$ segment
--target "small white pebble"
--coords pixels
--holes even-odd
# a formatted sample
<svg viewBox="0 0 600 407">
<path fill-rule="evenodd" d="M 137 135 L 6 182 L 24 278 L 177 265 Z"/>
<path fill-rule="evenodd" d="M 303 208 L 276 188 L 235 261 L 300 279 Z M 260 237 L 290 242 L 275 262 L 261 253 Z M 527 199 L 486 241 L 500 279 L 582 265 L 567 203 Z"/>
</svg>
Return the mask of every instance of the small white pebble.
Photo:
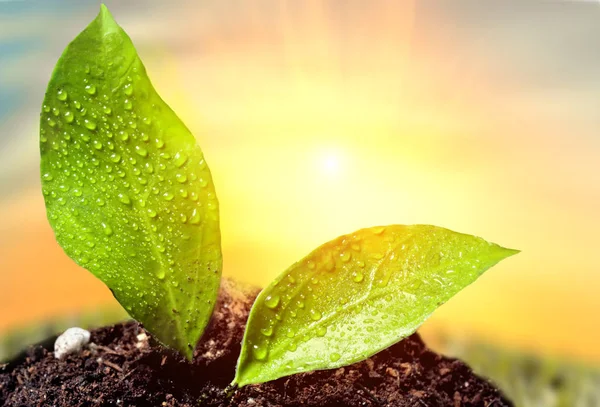
<svg viewBox="0 0 600 407">
<path fill-rule="evenodd" d="M 148 336 L 144 333 L 142 332 L 136 336 L 138 342 L 134 346 L 138 349 L 142 349 L 147 347 L 148 345 Z"/>
<path fill-rule="evenodd" d="M 56 358 L 60 359 L 69 354 L 79 352 L 90 340 L 90 332 L 84 329 L 76 327 L 68 329 L 56 339 L 54 346 L 54 354 Z"/>
<path fill-rule="evenodd" d="M 256 401 L 252 398 L 248 398 L 247 403 L 249 405 L 255 405 L 256 403 Z"/>
</svg>

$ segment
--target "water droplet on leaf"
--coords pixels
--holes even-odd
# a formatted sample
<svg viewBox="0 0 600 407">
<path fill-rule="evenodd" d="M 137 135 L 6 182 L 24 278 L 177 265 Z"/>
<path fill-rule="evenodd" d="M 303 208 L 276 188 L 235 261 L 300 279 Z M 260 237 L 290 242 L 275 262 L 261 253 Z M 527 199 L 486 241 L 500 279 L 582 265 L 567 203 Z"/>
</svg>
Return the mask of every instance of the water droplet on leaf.
<svg viewBox="0 0 600 407">
<path fill-rule="evenodd" d="M 276 308 L 279 304 L 280 300 L 280 297 L 277 295 L 270 295 L 265 298 L 265 304 L 268 308 L 272 309 Z"/>
<path fill-rule="evenodd" d="M 57 98 L 58 100 L 63 101 L 67 100 L 68 95 L 66 91 L 63 89 L 59 89 L 57 93 Z"/>
<path fill-rule="evenodd" d="M 96 86 L 94 84 L 90 84 L 85 86 L 85 90 L 88 94 L 92 95 L 96 94 Z"/>
<path fill-rule="evenodd" d="M 114 232 L 111 226 L 105 223 L 102 223 L 103 231 L 106 236 L 110 236 L 113 235 Z"/>
<path fill-rule="evenodd" d="M 136 146 L 135 149 L 136 153 L 140 156 L 142 157 L 146 157 L 148 155 L 148 151 L 144 147 L 138 146 Z"/>
<path fill-rule="evenodd" d="M 255 358 L 256 359 L 260 361 L 266 359 L 268 352 L 266 348 L 266 347 L 258 345 L 253 345 L 253 354 Z"/>
</svg>

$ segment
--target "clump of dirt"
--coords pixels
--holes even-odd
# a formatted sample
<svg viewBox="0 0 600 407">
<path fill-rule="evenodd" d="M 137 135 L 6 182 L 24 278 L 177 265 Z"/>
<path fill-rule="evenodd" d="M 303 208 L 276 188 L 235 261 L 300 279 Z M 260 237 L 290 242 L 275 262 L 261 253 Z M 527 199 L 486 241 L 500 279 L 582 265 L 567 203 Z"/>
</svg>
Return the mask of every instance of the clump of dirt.
<svg viewBox="0 0 600 407">
<path fill-rule="evenodd" d="M 65 406 L 187 406 L 399 406 L 450 407 L 468 406 L 499 407 L 512 405 L 493 384 L 477 376 L 461 361 L 446 358 L 430 351 L 416 334 L 362 362 L 338 369 L 299 374 L 264 384 L 247 386 L 237 390 L 230 399 L 223 392 L 232 380 L 248 313 L 257 290 L 241 290 L 225 280 L 212 320 L 196 350 L 192 365 L 154 342 L 137 322 L 128 322 L 92 331 L 92 344 L 88 349 L 60 360 L 55 359 L 51 348 L 52 340 L 30 348 L 10 363 L 0 367 L 0 405 L 6 407 Z"/>
</svg>

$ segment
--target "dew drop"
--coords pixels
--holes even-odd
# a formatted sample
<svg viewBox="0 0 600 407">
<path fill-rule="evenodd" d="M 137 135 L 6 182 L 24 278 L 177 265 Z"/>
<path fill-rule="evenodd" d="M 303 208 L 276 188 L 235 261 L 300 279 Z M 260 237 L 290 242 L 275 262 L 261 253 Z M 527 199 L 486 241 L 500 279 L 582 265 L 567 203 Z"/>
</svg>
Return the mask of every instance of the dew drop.
<svg viewBox="0 0 600 407">
<path fill-rule="evenodd" d="M 351 259 L 351 252 L 347 251 L 340 253 L 340 257 L 341 261 L 346 263 L 347 262 Z"/>
<path fill-rule="evenodd" d="M 84 119 L 84 124 L 87 129 L 91 130 L 95 130 L 97 126 L 95 122 L 87 119 Z"/>
<path fill-rule="evenodd" d="M 94 84 L 90 84 L 85 86 L 85 90 L 88 94 L 93 95 L 96 93 L 96 86 Z"/>
<path fill-rule="evenodd" d="M 68 123 L 72 123 L 74 120 L 74 115 L 69 111 L 68 111 L 64 113 L 64 118 L 67 124 Z"/>
<path fill-rule="evenodd" d="M 272 309 L 276 308 L 279 304 L 280 301 L 280 297 L 277 295 L 268 295 L 265 299 L 265 304 L 268 308 Z"/>
<path fill-rule="evenodd" d="M 103 107 L 103 112 L 108 115 L 110 115 L 112 113 L 112 109 L 110 107 L 106 106 Z"/>
<path fill-rule="evenodd" d="M 162 280 L 164 279 L 166 274 L 164 269 L 159 269 L 156 274 L 156 275 L 158 279 Z"/>
<path fill-rule="evenodd" d="M 371 257 L 377 260 L 379 260 L 383 259 L 384 255 L 383 253 L 373 253 L 372 252 Z"/>
<path fill-rule="evenodd" d="M 112 153 L 110 156 L 111 161 L 115 163 L 116 163 L 120 162 L 121 158 L 121 156 L 117 153 Z"/>
<path fill-rule="evenodd" d="M 157 212 L 150 208 L 148 209 L 147 210 L 148 216 L 152 218 L 155 218 L 157 216 Z"/>
<path fill-rule="evenodd" d="M 68 96 L 67 92 L 63 89 L 59 89 L 57 93 L 57 99 L 63 101 L 65 101 L 66 100 Z"/>
<path fill-rule="evenodd" d="M 132 102 L 128 99 L 127 98 L 124 102 L 124 109 L 127 110 L 132 110 Z"/>
<path fill-rule="evenodd" d="M 261 328 L 260 332 L 265 336 L 269 337 L 272 336 L 273 332 L 273 331 L 272 327 L 268 327 L 266 328 Z"/>
<path fill-rule="evenodd" d="M 102 225 L 103 231 L 106 236 L 110 236 L 113 235 L 114 232 L 111 226 L 105 223 L 102 223 Z"/>
<path fill-rule="evenodd" d="M 164 200 L 169 201 L 173 200 L 174 196 L 173 194 L 169 192 L 165 192 L 163 195 L 163 199 L 166 199 Z"/>
<path fill-rule="evenodd" d="M 386 229 L 386 227 L 382 226 L 380 227 L 376 227 L 372 229 L 373 233 L 376 235 L 381 235 Z"/>
<path fill-rule="evenodd" d="M 147 149 L 144 149 L 146 148 L 140 146 L 136 146 L 135 149 L 136 153 L 140 156 L 143 157 L 147 157 L 148 153 Z"/>
<path fill-rule="evenodd" d="M 326 335 L 327 331 L 327 327 L 323 326 L 321 326 L 316 329 L 316 334 L 318 337 L 322 337 Z"/>
<path fill-rule="evenodd" d="M 322 314 L 320 312 L 313 310 L 312 309 L 310 313 L 310 317 L 313 321 L 317 321 L 321 319 L 322 318 Z"/>
<path fill-rule="evenodd" d="M 353 281 L 359 283 L 363 281 L 364 277 L 363 273 L 361 272 L 355 272 L 353 275 Z"/>
<path fill-rule="evenodd" d="M 177 152 L 173 158 L 173 162 L 175 166 L 179 168 L 183 166 L 187 161 L 188 158 L 187 157 L 184 153 L 178 152 Z"/>
<path fill-rule="evenodd" d="M 330 361 L 333 362 L 337 362 L 341 357 L 342 356 L 338 353 L 333 352 L 335 353 L 330 354 Z"/>
<path fill-rule="evenodd" d="M 200 215 L 197 209 L 195 207 L 190 218 L 190 224 L 192 224 L 196 225 L 200 223 Z"/>
<path fill-rule="evenodd" d="M 44 181 L 51 181 L 53 180 L 53 176 L 49 173 L 44 173 L 42 177 Z"/>
<path fill-rule="evenodd" d="M 260 361 L 266 359 L 268 352 L 265 346 L 253 345 L 253 354 L 255 358 L 256 359 Z"/>
<path fill-rule="evenodd" d="M 103 146 L 101 142 L 97 141 L 93 145 L 95 149 L 100 150 L 101 150 Z"/>
<path fill-rule="evenodd" d="M 184 174 L 179 173 L 177 174 L 176 175 L 176 180 L 180 183 L 185 183 L 187 180 L 187 176 Z"/>
<path fill-rule="evenodd" d="M 131 202 L 130 198 L 126 195 L 121 193 L 118 194 L 119 200 L 120 202 L 124 204 L 129 205 Z"/>
</svg>

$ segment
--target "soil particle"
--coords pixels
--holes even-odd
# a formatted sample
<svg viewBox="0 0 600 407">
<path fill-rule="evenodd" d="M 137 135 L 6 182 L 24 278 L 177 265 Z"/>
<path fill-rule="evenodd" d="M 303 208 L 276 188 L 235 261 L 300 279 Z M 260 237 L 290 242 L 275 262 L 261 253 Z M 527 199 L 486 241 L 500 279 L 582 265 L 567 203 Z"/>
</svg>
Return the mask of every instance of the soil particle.
<svg viewBox="0 0 600 407">
<path fill-rule="evenodd" d="M 499 407 L 512 405 L 490 382 L 477 376 L 461 361 L 445 358 L 430 351 L 416 334 L 362 362 L 342 368 L 295 375 L 264 384 L 247 386 L 237 390 L 231 398 L 225 397 L 224 390 L 232 380 L 245 324 L 252 301 L 257 291 L 241 289 L 224 280 L 212 321 L 196 350 L 193 364 L 189 364 L 179 356 L 154 343 L 150 335 L 135 321 L 92 330 L 91 344 L 87 349 L 58 361 L 51 351 L 52 340 L 30 348 L 10 363 L 0 367 L 0 406 L 11 407 L 55 406 L 59 407 L 92 406 L 179 406 L 320 406 L 411 407 L 464 406 Z"/>
</svg>

